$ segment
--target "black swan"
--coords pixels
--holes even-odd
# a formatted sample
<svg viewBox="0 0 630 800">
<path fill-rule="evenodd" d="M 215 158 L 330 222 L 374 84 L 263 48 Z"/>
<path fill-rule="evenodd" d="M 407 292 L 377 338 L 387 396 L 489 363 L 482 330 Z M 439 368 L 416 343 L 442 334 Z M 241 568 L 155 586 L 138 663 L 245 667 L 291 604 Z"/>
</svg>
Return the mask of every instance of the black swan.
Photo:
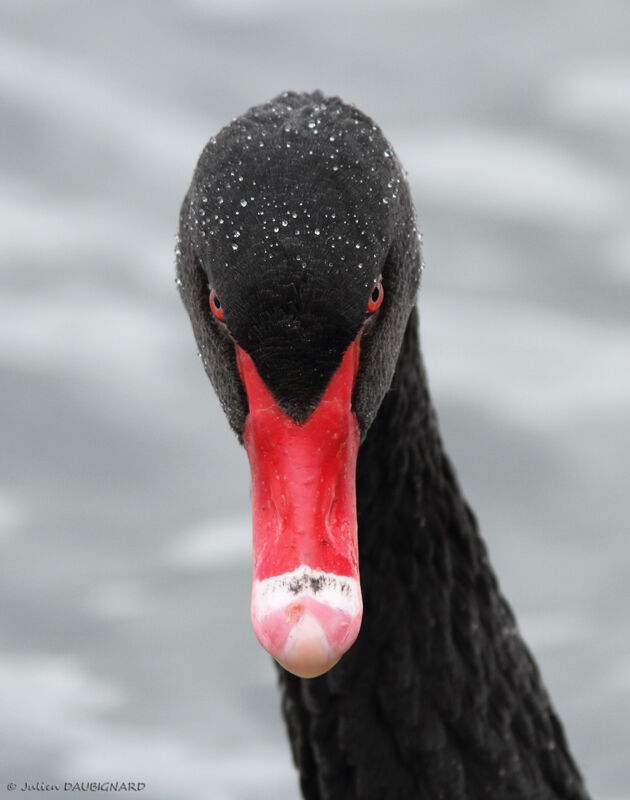
<svg viewBox="0 0 630 800">
<path fill-rule="evenodd" d="M 421 251 L 409 188 L 393 149 L 373 121 L 352 106 L 317 93 L 285 93 L 232 121 L 203 150 L 181 209 L 176 278 L 206 370 L 231 425 L 248 452 L 252 475 L 254 554 L 252 618 L 257 637 L 278 661 L 284 713 L 304 797 L 309 800 L 514 799 L 588 798 L 533 659 L 519 635 L 512 613 L 501 595 L 476 524 L 443 449 L 421 359 L 415 301 L 421 273 Z"/>
</svg>

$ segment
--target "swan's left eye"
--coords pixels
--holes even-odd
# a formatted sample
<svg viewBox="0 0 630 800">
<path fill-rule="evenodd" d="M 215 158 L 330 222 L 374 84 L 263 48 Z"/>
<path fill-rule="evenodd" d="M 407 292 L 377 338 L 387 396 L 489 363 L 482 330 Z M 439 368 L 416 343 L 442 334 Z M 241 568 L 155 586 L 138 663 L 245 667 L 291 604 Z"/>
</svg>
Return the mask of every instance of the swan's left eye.
<svg viewBox="0 0 630 800">
<path fill-rule="evenodd" d="M 224 320 L 224 312 L 216 292 L 212 289 L 210 293 L 209 304 L 212 312 L 216 318 L 223 322 Z"/>
<path fill-rule="evenodd" d="M 383 301 L 384 293 L 381 279 L 373 286 L 367 306 L 369 313 L 374 313 L 381 305 Z"/>
</svg>

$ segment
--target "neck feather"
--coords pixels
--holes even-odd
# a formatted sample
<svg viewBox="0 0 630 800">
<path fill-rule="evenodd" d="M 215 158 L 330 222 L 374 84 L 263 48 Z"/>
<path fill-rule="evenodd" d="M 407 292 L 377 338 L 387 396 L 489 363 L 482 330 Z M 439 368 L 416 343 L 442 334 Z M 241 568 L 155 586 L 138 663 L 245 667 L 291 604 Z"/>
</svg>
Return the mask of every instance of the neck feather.
<svg viewBox="0 0 630 800">
<path fill-rule="evenodd" d="M 306 681 L 281 671 L 286 719 L 305 797 L 313 800 L 438 797 L 458 798 L 587 798 L 535 664 L 518 633 L 512 613 L 500 593 L 474 518 L 462 495 L 453 470 L 443 450 L 420 356 L 417 312 L 410 317 L 392 385 L 358 454 L 357 479 L 360 568 L 364 602 L 363 626 L 356 643 L 336 667 L 323 677 Z"/>
</svg>

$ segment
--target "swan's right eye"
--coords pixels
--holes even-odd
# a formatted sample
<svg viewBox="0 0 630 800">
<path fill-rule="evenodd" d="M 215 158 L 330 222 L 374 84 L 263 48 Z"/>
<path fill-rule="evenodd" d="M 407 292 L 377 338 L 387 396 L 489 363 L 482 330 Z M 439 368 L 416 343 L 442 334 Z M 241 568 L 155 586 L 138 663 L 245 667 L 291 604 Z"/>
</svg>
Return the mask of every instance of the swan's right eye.
<svg viewBox="0 0 630 800">
<path fill-rule="evenodd" d="M 210 290 L 210 296 L 209 300 L 210 308 L 215 317 L 222 322 L 224 321 L 224 312 L 218 297 L 214 289 Z"/>
</svg>

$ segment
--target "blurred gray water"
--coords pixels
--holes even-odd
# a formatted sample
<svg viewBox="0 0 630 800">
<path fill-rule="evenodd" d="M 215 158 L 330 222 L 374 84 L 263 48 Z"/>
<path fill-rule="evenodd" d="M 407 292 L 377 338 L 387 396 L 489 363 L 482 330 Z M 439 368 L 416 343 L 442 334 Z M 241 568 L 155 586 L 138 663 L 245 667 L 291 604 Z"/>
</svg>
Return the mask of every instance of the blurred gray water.
<svg viewBox="0 0 630 800">
<path fill-rule="evenodd" d="M 137 780 L 147 782 L 142 797 L 158 800 L 287 800 L 299 794 L 280 717 L 273 665 L 255 641 L 249 622 L 249 478 L 245 457 L 233 439 L 196 357 L 192 334 L 173 285 L 173 250 L 178 208 L 203 143 L 233 116 L 285 89 L 322 89 L 357 104 L 380 123 L 408 170 L 424 235 L 427 267 L 421 297 L 422 334 L 431 383 L 448 447 L 483 529 L 497 573 L 539 663 L 594 797 L 608 800 L 630 799 L 630 555 L 628 499 L 630 424 L 630 6 L 624 2 L 467 2 L 463 0 L 394 0 L 390 2 L 257 0 L 96 2 L 3 0 L 0 11 L 1 270 L 0 319 L 1 420 L 0 513 L 0 791 L 11 781 Z"/>
</svg>

